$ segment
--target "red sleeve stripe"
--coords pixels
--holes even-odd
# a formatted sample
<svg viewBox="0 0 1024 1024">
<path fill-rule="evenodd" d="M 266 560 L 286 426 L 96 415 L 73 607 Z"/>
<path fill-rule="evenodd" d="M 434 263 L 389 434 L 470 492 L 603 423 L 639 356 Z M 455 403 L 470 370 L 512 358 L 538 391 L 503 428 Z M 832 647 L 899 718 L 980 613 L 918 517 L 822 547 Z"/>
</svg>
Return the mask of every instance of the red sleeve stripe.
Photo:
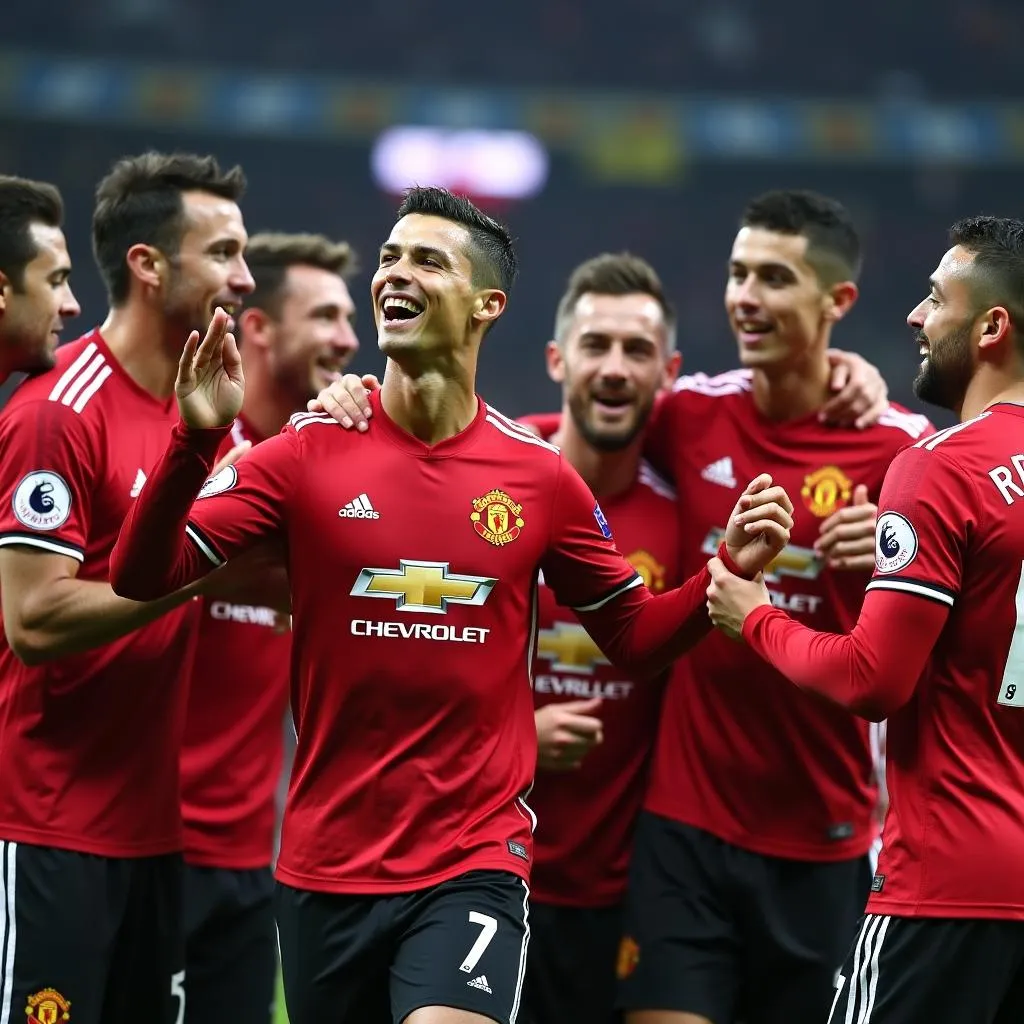
<svg viewBox="0 0 1024 1024">
<path fill-rule="evenodd" d="M 879 577 L 871 580 L 867 586 L 866 590 L 887 590 L 917 595 L 953 607 L 955 603 L 956 594 L 948 588 L 935 584 L 903 578 L 895 578 Z"/>
<path fill-rule="evenodd" d="M 212 543 L 192 522 L 186 524 L 185 530 L 186 534 L 214 566 L 218 567 L 224 564 L 226 559 L 218 553 L 215 547 Z"/>
<path fill-rule="evenodd" d="M 642 585 L 643 581 L 642 577 L 637 574 L 635 574 L 622 584 L 615 587 L 611 592 L 591 603 L 573 606 L 573 611 L 589 612 L 598 610 L 606 605 L 621 594 L 637 586 Z"/>
<path fill-rule="evenodd" d="M 84 562 L 84 553 L 82 549 L 69 543 L 58 540 L 42 537 L 36 534 L 10 533 L 0 534 L 0 547 L 7 546 L 23 545 L 70 557 L 80 562 Z"/>
</svg>

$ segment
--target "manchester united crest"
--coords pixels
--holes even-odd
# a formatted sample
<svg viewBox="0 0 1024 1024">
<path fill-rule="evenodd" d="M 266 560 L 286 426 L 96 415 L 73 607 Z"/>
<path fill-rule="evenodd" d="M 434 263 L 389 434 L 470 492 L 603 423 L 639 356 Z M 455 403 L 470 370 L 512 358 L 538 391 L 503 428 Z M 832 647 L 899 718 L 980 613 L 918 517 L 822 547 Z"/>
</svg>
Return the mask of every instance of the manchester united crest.
<svg viewBox="0 0 1024 1024">
<path fill-rule="evenodd" d="M 622 981 L 634 972 L 639 960 L 639 947 L 635 940 L 629 936 L 624 936 L 621 941 L 617 961 L 617 978 Z"/>
<path fill-rule="evenodd" d="M 503 546 L 517 539 L 524 525 L 522 515 L 522 505 L 517 503 L 505 492 L 499 489 L 495 489 L 472 501 L 473 511 L 470 516 L 475 532 L 484 539 L 495 546 Z"/>
<path fill-rule="evenodd" d="M 648 589 L 655 593 L 663 590 L 665 585 L 665 568 L 650 553 L 643 549 L 640 549 L 627 556 L 627 560 L 640 575 Z"/>
<path fill-rule="evenodd" d="M 849 502 L 853 485 L 851 480 L 836 465 L 825 466 L 806 476 L 801 491 L 801 495 L 807 508 L 817 517 L 826 518 Z"/>
<path fill-rule="evenodd" d="M 57 1024 L 64 1021 L 71 1021 L 70 1009 L 71 1003 L 53 988 L 47 988 L 30 997 L 25 1010 L 27 1021 L 31 1024 Z"/>
</svg>

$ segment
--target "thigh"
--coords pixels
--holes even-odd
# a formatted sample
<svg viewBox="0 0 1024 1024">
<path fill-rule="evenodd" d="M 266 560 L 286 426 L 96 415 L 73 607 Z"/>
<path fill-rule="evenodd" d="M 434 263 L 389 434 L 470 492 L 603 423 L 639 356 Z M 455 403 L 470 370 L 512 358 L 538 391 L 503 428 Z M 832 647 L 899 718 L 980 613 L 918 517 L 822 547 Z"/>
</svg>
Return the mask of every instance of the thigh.
<svg viewBox="0 0 1024 1024">
<path fill-rule="evenodd" d="M 622 907 L 590 909 L 565 907 L 530 902 L 530 935 L 521 1019 L 528 1024 L 557 1024 L 577 1020 L 593 1024 L 615 1024 L 620 1015 L 615 1009 L 616 963 L 621 936 Z"/>
<path fill-rule="evenodd" d="M 875 1024 L 996 1024 L 1008 998 L 1012 997 L 1019 978 L 1024 947 L 1024 923 L 1003 921 L 902 918 L 867 914 L 838 977 L 829 1024 L 851 1021 Z"/>
<path fill-rule="evenodd" d="M 732 865 L 740 851 L 700 830 L 645 812 L 638 821 L 631 863 L 624 918 L 624 932 L 618 960 L 618 1006 L 628 1011 L 661 1010 L 700 1015 L 718 1024 L 732 1024 L 739 990 L 740 960 L 739 935 L 733 900 Z"/>
<path fill-rule="evenodd" d="M 391 933 L 396 899 L 319 893 L 300 890 L 278 883 L 274 895 L 286 1007 L 290 1024 L 391 1024 L 389 972 L 393 948 Z"/>
<path fill-rule="evenodd" d="M 744 945 L 746 954 L 742 1006 L 748 1024 L 789 1024 L 794 1020 L 823 1021 L 833 998 L 835 978 L 845 957 L 867 899 L 871 873 L 869 857 L 833 863 L 803 862 L 749 854 L 746 882 Z"/>
<path fill-rule="evenodd" d="M 529 935 L 528 916 L 528 890 L 522 879 L 504 871 L 474 871 L 406 897 L 396 933 L 397 947 L 391 968 L 391 1002 L 393 1019 L 398 1024 L 416 1009 L 426 1006 L 446 1006 L 475 1013 L 506 1024 L 515 1020 L 519 1011 Z"/>
<path fill-rule="evenodd" d="M 10 1019 L 33 1022 L 60 1021 L 73 1003 L 75 1024 L 103 1024 L 103 999 L 113 960 L 114 942 L 127 897 L 127 862 L 74 852 L 11 842 L 0 842 L 0 1012 L 9 1011 Z"/>
<path fill-rule="evenodd" d="M 243 1024 L 271 1024 L 277 964 L 277 940 L 273 909 L 273 880 L 269 869 L 239 871 L 185 866 L 186 953 L 185 970 L 187 998 L 185 1024 L 223 1024 L 228 1020 Z"/>
<path fill-rule="evenodd" d="M 182 1024 L 186 1005 L 182 881 L 183 863 L 179 853 L 165 856 L 141 858 L 131 861 L 131 881 L 128 902 L 115 945 L 115 966 L 108 983 L 104 1007 L 104 1024 L 136 1024 L 141 1011 L 155 1024 Z"/>
</svg>

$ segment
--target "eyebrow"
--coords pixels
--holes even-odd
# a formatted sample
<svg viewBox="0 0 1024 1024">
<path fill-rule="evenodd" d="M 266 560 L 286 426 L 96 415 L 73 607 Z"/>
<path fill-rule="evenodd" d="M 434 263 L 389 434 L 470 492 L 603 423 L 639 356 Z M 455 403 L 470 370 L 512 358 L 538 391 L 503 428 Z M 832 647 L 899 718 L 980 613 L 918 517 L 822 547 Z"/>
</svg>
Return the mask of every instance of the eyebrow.
<svg viewBox="0 0 1024 1024">
<path fill-rule="evenodd" d="M 944 298 L 944 294 L 941 288 L 934 277 L 929 278 L 929 283 L 930 287 L 940 298 Z"/>
<path fill-rule="evenodd" d="M 417 256 L 428 256 L 436 258 L 448 264 L 450 263 L 450 259 L 447 253 L 440 249 L 432 246 L 418 244 L 411 247 L 411 252 Z M 398 254 L 401 250 L 401 246 L 395 243 L 388 242 L 381 246 L 381 254 Z"/>
</svg>

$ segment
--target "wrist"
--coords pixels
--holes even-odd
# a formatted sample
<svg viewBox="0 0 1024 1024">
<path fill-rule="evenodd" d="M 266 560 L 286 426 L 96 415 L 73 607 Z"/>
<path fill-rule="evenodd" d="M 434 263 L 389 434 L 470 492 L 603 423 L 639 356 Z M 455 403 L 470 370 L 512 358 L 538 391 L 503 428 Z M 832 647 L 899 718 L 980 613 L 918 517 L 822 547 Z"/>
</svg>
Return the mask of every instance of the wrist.
<svg viewBox="0 0 1024 1024">
<path fill-rule="evenodd" d="M 739 565 L 729 552 L 726 542 L 722 541 L 718 551 L 717 556 L 727 570 L 734 575 L 746 579 L 752 579 L 751 575 Z"/>
</svg>

